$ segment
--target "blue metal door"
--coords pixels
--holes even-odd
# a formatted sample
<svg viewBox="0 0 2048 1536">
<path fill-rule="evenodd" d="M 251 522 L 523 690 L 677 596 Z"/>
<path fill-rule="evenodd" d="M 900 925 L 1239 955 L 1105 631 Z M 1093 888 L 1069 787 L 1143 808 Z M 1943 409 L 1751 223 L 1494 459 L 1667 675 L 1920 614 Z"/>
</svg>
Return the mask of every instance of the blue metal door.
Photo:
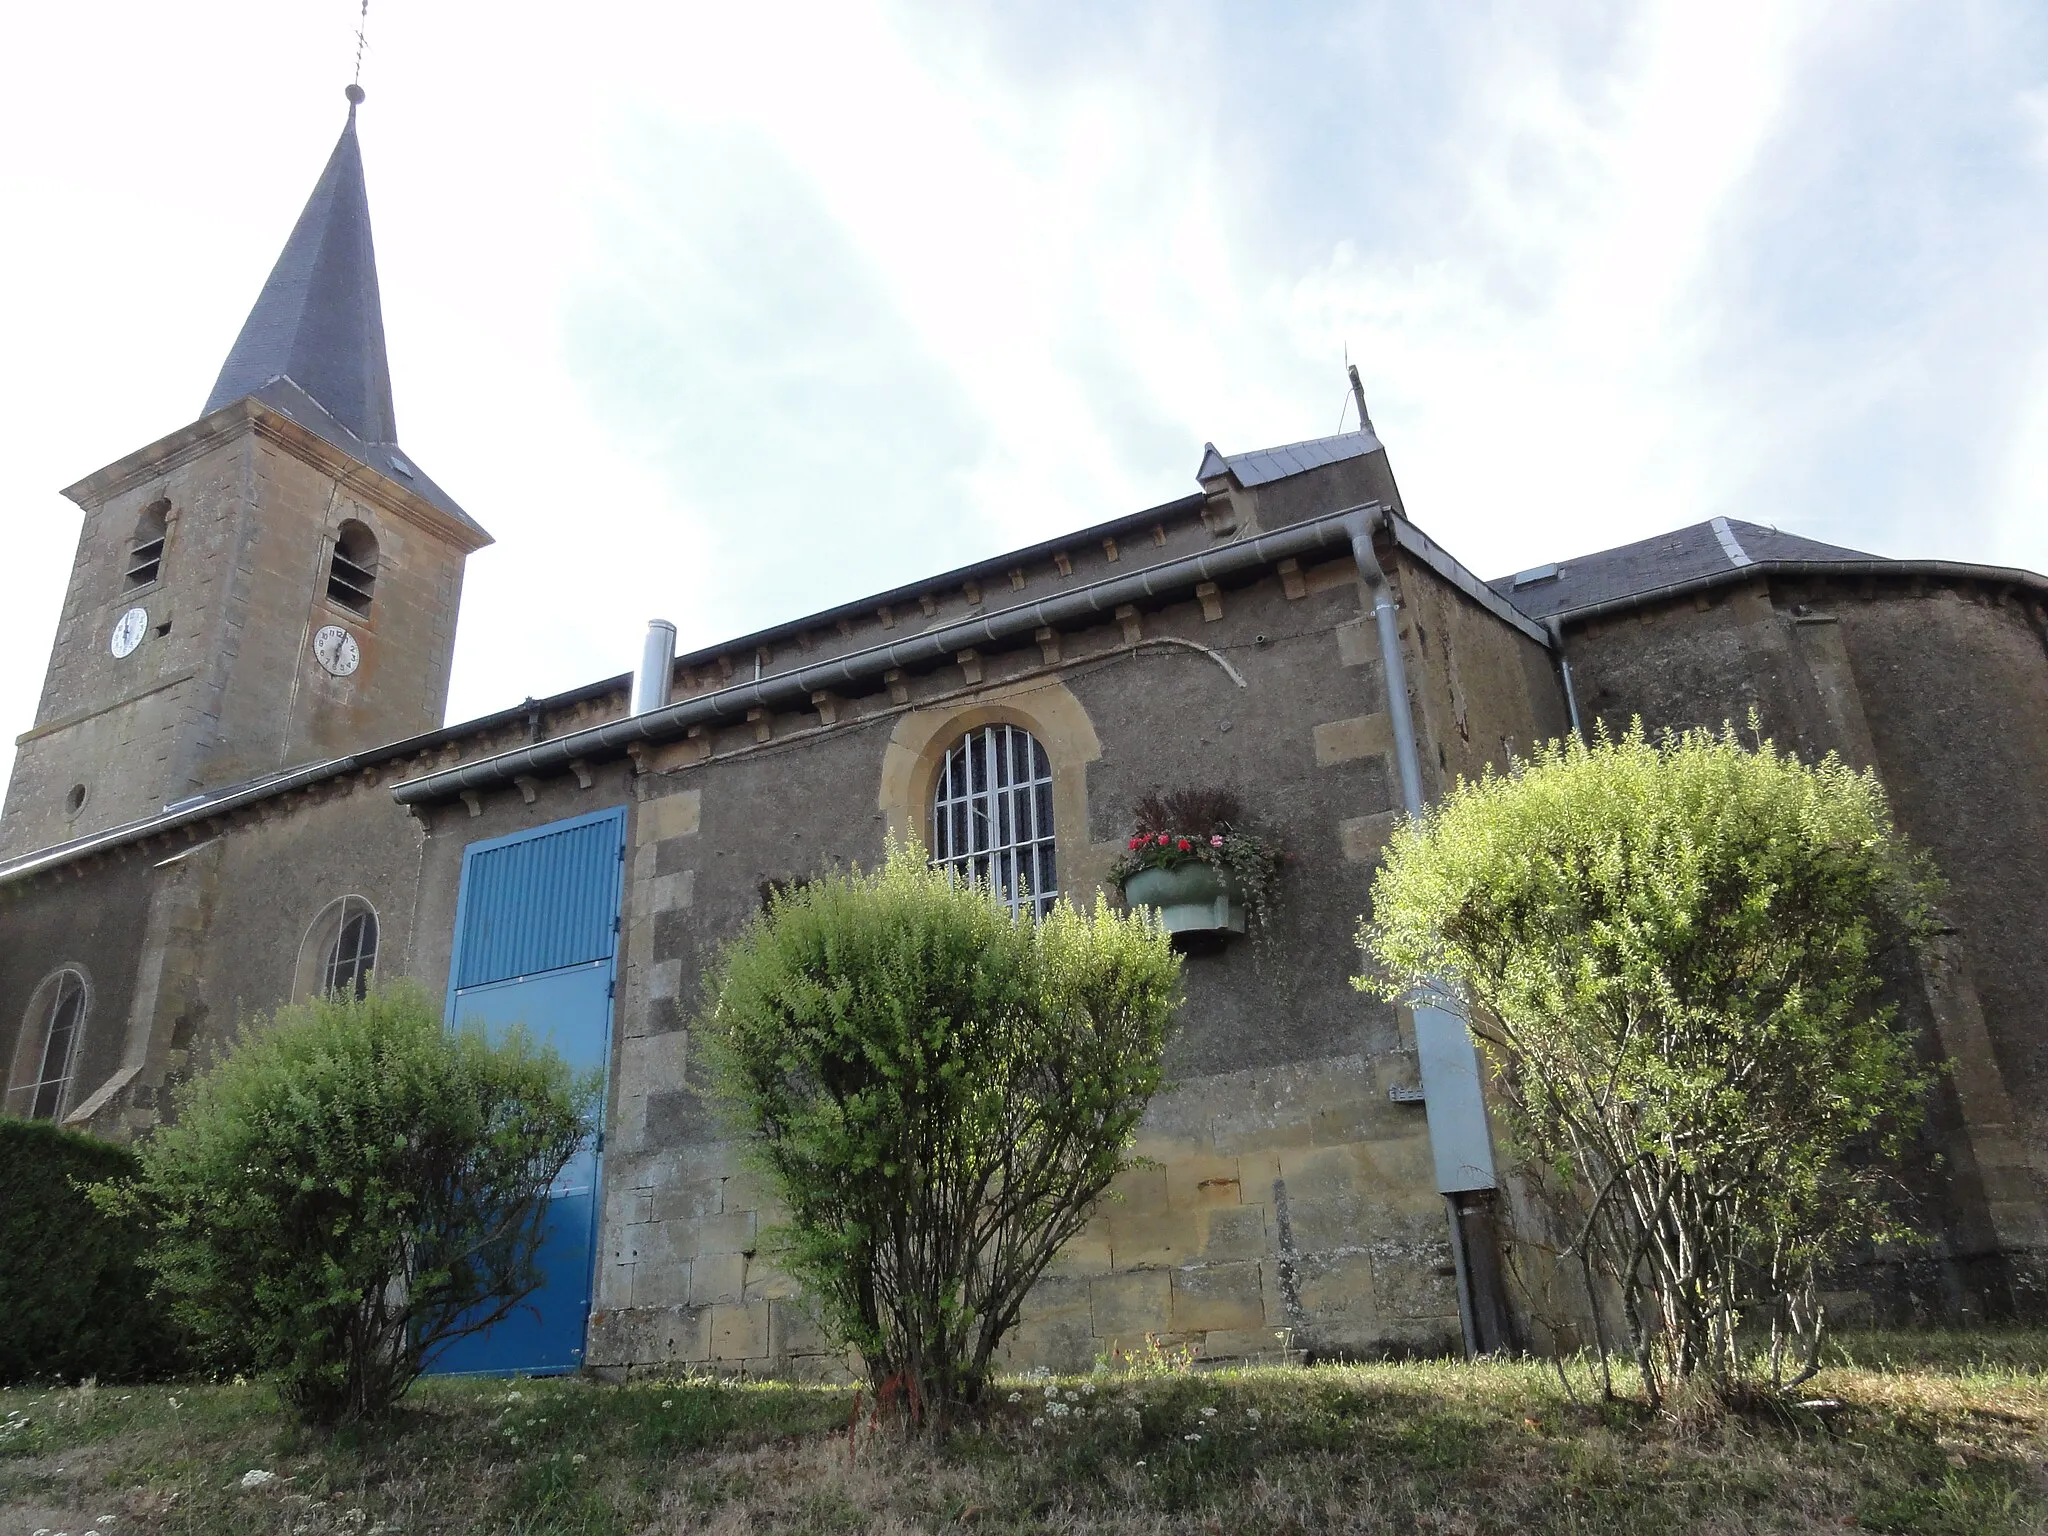
<svg viewBox="0 0 2048 1536">
<path fill-rule="evenodd" d="M 478 1026 L 494 1037 L 518 1026 L 580 1070 L 607 1070 L 622 884 L 624 808 L 615 808 L 467 847 L 464 857 L 448 1005 L 451 1026 Z M 544 1374 L 580 1368 L 594 1279 L 602 1141 L 602 1104 L 593 1113 L 591 1135 L 552 1186 L 538 1260 L 545 1283 L 525 1304 L 487 1330 L 457 1340 L 437 1353 L 428 1369 L 449 1374 Z"/>
</svg>

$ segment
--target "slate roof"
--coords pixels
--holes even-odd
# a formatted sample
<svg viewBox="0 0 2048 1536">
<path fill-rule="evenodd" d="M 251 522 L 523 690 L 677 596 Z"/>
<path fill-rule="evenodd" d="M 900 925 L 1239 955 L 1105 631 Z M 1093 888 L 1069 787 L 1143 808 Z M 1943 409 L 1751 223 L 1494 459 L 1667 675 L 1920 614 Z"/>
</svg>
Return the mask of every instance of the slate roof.
<svg viewBox="0 0 2048 1536">
<path fill-rule="evenodd" d="M 291 419 L 371 470 L 408 488 L 476 534 L 480 546 L 495 542 L 492 536 L 470 516 L 395 443 L 365 443 L 340 422 L 290 376 L 276 376 L 236 398 L 252 397 Z"/>
<path fill-rule="evenodd" d="M 226 359 L 201 415 L 254 395 L 367 466 L 413 490 L 489 542 L 491 537 L 399 449 L 368 204 L 353 97 L 345 126 L 305 206 Z"/>
<path fill-rule="evenodd" d="M 1205 455 L 1196 476 L 1198 481 L 1207 481 L 1228 471 L 1247 489 L 1325 465 L 1380 451 L 1382 444 L 1372 431 L 1364 430 L 1232 455 L 1222 455 L 1212 444 L 1205 444 Z"/>
<path fill-rule="evenodd" d="M 1743 521 L 1718 518 L 1647 539 L 1491 581 L 1488 585 L 1528 616 L 1540 620 L 1748 565 L 1779 561 L 1869 561 L 1878 557 Z"/>
</svg>

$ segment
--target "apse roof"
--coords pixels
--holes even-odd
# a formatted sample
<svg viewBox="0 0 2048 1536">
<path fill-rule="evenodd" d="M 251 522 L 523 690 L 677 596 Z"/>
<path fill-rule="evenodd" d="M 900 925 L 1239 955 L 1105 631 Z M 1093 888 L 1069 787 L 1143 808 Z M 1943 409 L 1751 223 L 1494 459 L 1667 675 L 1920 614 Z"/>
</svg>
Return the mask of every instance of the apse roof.
<svg viewBox="0 0 2048 1536">
<path fill-rule="evenodd" d="M 1781 561 L 1869 561 L 1878 557 L 1744 521 L 1718 518 L 1626 545 L 1541 566 L 1491 581 L 1488 585 L 1528 616 L 1541 620 L 1751 565 Z"/>
</svg>

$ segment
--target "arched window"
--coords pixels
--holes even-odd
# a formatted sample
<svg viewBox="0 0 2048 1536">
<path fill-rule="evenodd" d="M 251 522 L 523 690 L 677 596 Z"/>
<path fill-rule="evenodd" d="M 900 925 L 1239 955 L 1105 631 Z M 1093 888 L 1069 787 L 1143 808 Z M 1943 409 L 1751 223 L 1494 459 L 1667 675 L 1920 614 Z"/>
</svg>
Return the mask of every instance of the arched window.
<svg viewBox="0 0 2048 1536">
<path fill-rule="evenodd" d="M 126 573 L 126 582 L 129 589 L 145 587 L 159 578 L 167 536 L 167 522 L 171 507 L 168 500 L 159 499 L 145 507 L 140 515 L 131 544 Z"/>
<path fill-rule="evenodd" d="M 328 953 L 323 972 L 322 991 L 329 993 L 346 989 L 359 998 L 365 995 L 376 963 L 378 942 L 378 926 L 375 912 L 359 898 L 345 898 L 337 932 Z"/>
<path fill-rule="evenodd" d="M 16 1098 L 19 1110 L 32 1119 L 54 1120 L 60 1116 L 72 1077 L 87 1010 L 87 991 L 83 974 L 68 967 L 47 978 L 34 995 L 25 1023 L 23 1049 L 18 1055 Z"/>
<path fill-rule="evenodd" d="M 327 594 L 331 600 L 358 614 L 366 615 L 370 610 L 377 566 L 378 543 L 371 529 L 360 521 L 348 520 L 339 526 L 330 566 Z"/>
<path fill-rule="evenodd" d="M 1044 748 L 1023 729 L 1008 724 L 992 724 L 971 730 L 946 753 L 934 796 L 932 823 L 933 863 L 988 884 L 1014 911 L 1042 915 L 1058 895 L 1052 808 L 1053 788 L 1051 766 Z"/>
</svg>

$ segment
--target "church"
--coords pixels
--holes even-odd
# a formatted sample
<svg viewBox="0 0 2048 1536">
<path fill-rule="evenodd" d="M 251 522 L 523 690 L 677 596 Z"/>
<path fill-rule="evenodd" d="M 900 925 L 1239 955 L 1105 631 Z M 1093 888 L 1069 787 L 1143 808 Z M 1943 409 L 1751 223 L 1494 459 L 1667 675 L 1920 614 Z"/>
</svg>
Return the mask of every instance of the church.
<svg viewBox="0 0 2048 1536">
<path fill-rule="evenodd" d="M 441 1363 L 446 1370 L 724 1371 L 814 1379 L 843 1371 L 759 1241 L 773 1218 L 694 1082 L 691 1029 L 707 961 L 782 881 L 879 860 L 887 835 L 916 839 L 1026 912 L 1054 898 L 1096 901 L 1144 795 L 1190 785 L 1229 789 L 1286 850 L 1272 924 L 1256 945 L 1223 910 L 1185 957 L 1183 1020 L 1132 1171 L 1040 1283 L 1008 1346 L 1009 1364 L 1070 1369 L 1153 1336 L 1214 1359 L 1349 1358 L 1517 1346 L 1561 1325 L 1543 1220 L 1516 1191 L 1471 1038 L 1455 1016 L 1362 997 L 1353 935 L 1391 829 L 1458 781 L 1575 729 L 1717 725 L 1755 710 L 1778 743 L 1878 770 L 1903 829 L 1949 880 L 1943 938 L 1891 991 L 1944 1071 L 1910 1182 L 1923 1247 L 1873 1253 L 1842 1281 L 1837 1307 L 1947 1319 L 2039 1312 L 2048 1229 L 2048 579 L 2023 569 L 1871 556 L 1731 518 L 1485 580 L 1411 519 L 1359 392 L 1359 430 L 1284 446 L 1202 451 L 1188 489 L 1122 517 L 682 655 L 657 623 L 639 670 L 463 723 L 442 723 L 466 559 L 492 538 L 399 442 L 352 87 L 348 121 L 197 418 L 71 485 L 82 529 L 34 726 L 20 736 L 0 824 L 0 1049 L 6 1110 L 121 1140 L 145 1133 L 240 1020 L 317 992 L 402 974 L 446 996 L 450 1020 L 530 1026 L 607 1080 L 598 1133 L 558 1184 L 536 1306 Z"/>
</svg>

